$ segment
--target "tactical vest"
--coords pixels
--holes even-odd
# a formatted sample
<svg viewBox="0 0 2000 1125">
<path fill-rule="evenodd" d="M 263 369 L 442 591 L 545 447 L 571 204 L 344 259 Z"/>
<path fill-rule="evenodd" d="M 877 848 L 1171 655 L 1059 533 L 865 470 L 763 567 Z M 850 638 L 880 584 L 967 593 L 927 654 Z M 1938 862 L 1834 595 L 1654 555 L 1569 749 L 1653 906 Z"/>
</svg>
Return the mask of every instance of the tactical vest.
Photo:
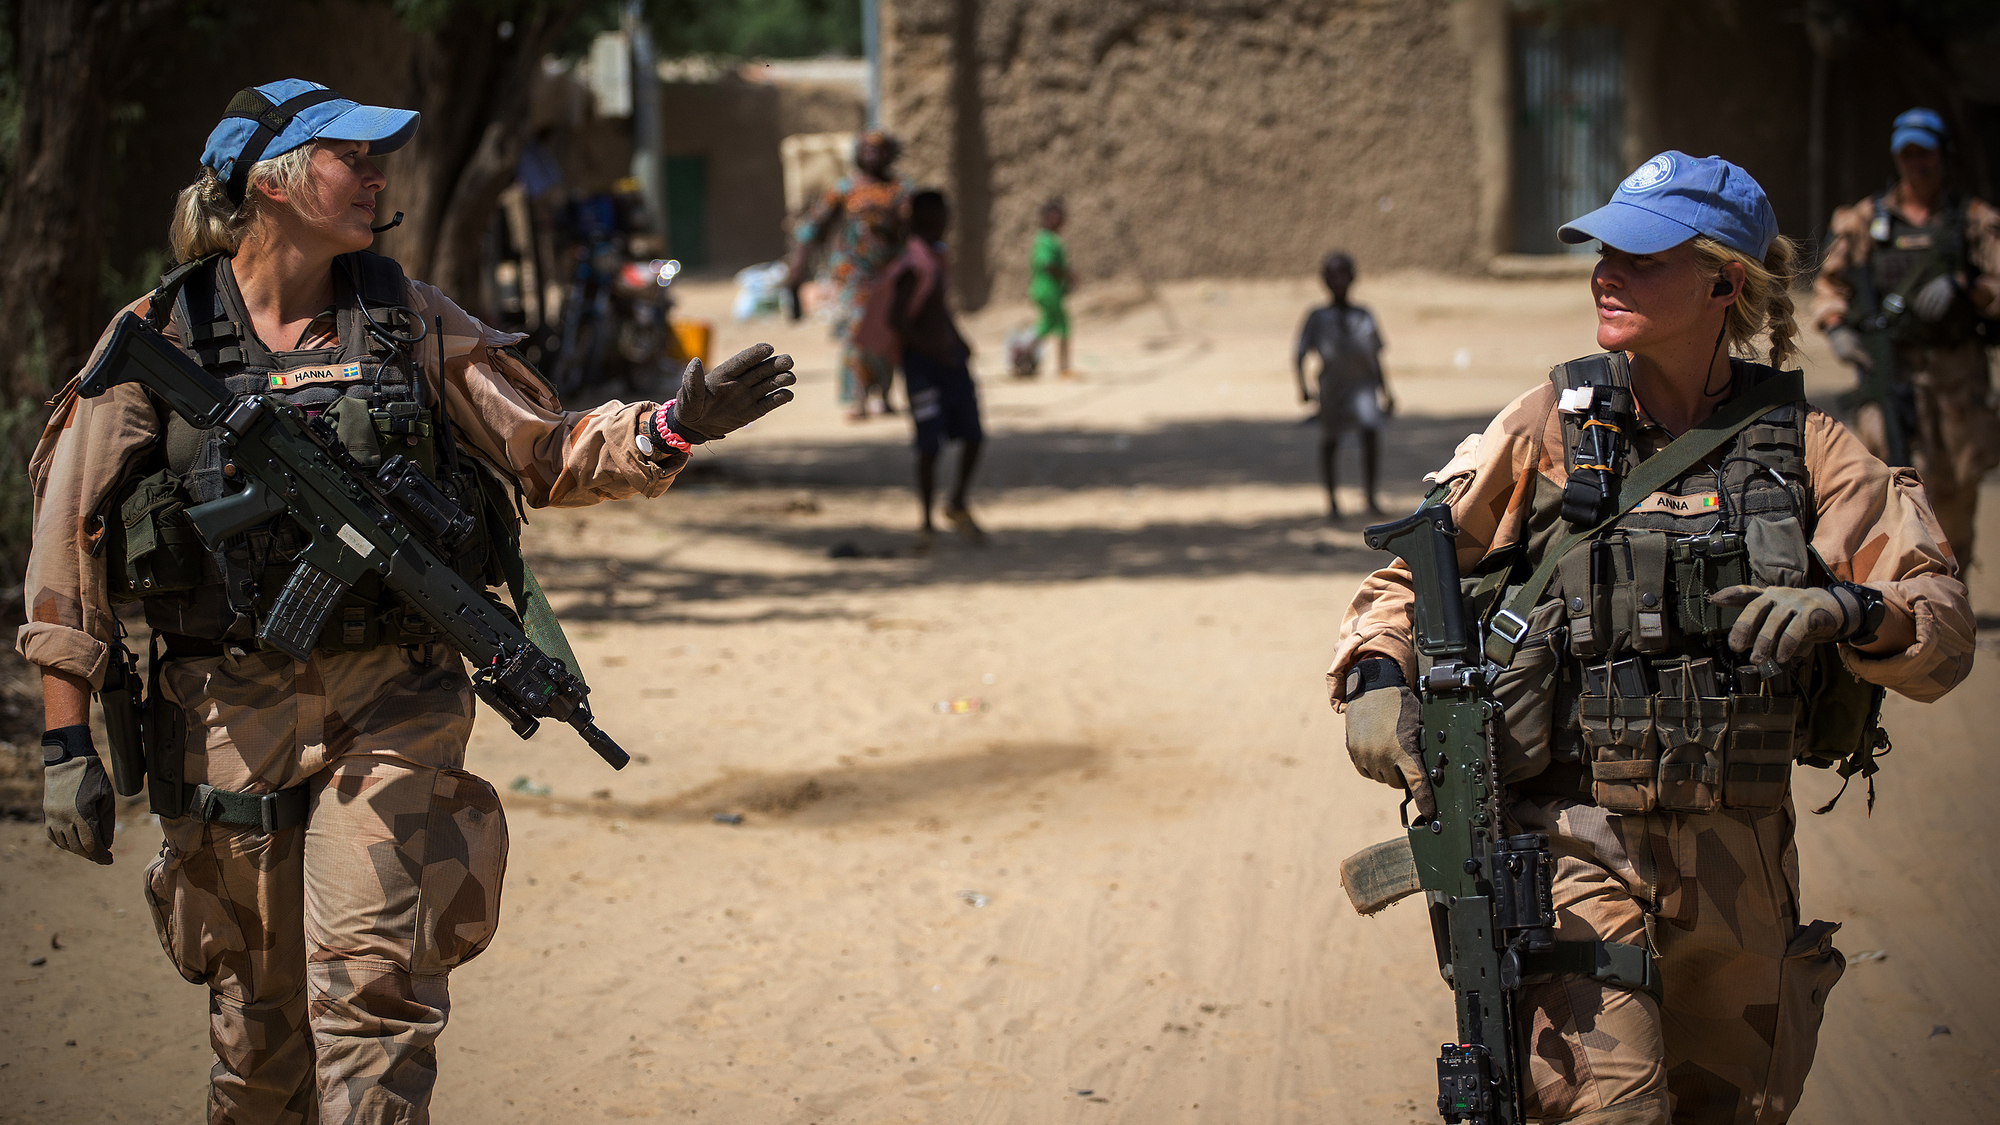
<svg viewBox="0 0 2000 1125">
<path fill-rule="evenodd" d="M 1811 583 L 1816 563 L 1810 545 L 1815 508 L 1804 456 L 1805 402 L 1775 407 L 1673 482 L 1561 557 L 1555 577 L 1530 615 L 1528 631 L 1494 689 L 1507 717 L 1501 737 L 1501 778 L 1523 792 L 1571 796 L 1620 812 L 1708 812 L 1720 807 L 1767 809 L 1783 804 L 1804 729 L 1800 696 L 1816 683 L 1817 667 L 1750 666 L 1726 644 L 1738 611 L 1712 606 L 1707 595 L 1735 584 L 1802 586 Z M 1562 515 L 1562 494 L 1537 480 L 1522 552 L 1484 562 L 1471 583 L 1500 596 L 1473 605 L 1489 614 L 1572 526 Z M 1550 372 L 1557 393 L 1595 386 L 1630 389 L 1630 373 L 1622 353 L 1572 360 Z M 1573 474 L 1589 466 L 1578 461 L 1588 415 L 1561 414 L 1567 467 Z M 1733 385 L 1740 392 L 1776 373 L 1768 366 L 1732 360 Z M 1629 440 L 1622 442 L 1621 478 L 1641 462 Z"/>
<path fill-rule="evenodd" d="M 359 251 L 334 260 L 336 342 L 328 347 L 269 352 L 256 337 L 225 257 L 215 257 L 180 267 L 165 277 L 153 301 L 171 303 L 171 318 L 185 352 L 237 393 L 262 393 L 327 419 L 354 458 L 370 469 L 397 453 L 418 465 L 480 525 L 451 563 L 454 570 L 483 588 L 499 585 L 507 551 L 518 552 L 513 510 L 502 484 L 470 458 L 454 457 L 434 394 L 424 385 L 412 338 L 425 335 L 409 309 L 405 275 L 393 259 Z M 104 515 L 110 549 L 107 561 L 113 601 L 143 600 L 147 621 L 155 632 L 203 641 L 249 644 L 307 540 L 295 524 L 283 516 L 206 551 L 185 515 L 187 508 L 232 493 L 236 474 L 219 429 L 200 430 L 164 409 L 164 434 L 132 481 L 114 492 Z M 427 622 L 370 574 L 352 588 L 330 618 L 315 648 L 325 651 L 359 651 L 389 644 L 427 643 L 437 636 Z"/>
<path fill-rule="evenodd" d="M 1899 344 L 1939 347 L 1957 346 L 1977 338 L 1980 319 L 1968 300 L 1955 301 L 1949 313 L 1938 323 L 1927 323 L 1905 310 L 1916 292 L 1935 277 L 1959 273 L 1976 279 L 1978 272 L 1968 253 L 1966 199 L 1957 193 L 1946 193 L 1927 227 L 1912 224 L 1887 206 L 1887 192 L 1873 197 L 1868 259 L 1852 267 L 1847 278 L 1857 298 L 1851 303 L 1845 322 L 1864 331 L 1888 331 Z"/>
</svg>

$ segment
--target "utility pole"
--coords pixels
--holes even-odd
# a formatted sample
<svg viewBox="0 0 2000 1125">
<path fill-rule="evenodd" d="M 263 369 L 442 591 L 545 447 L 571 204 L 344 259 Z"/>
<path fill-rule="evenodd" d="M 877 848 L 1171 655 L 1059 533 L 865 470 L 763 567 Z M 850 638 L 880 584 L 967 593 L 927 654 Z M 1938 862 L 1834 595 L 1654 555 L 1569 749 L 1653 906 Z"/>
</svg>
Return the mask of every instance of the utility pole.
<svg viewBox="0 0 2000 1125">
<path fill-rule="evenodd" d="M 626 0 L 620 17 L 630 50 L 633 143 L 632 175 L 636 179 L 655 233 L 664 239 L 669 229 L 662 157 L 663 143 L 657 65 L 648 25 L 644 19 L 644 0 Z"/>
</svg>

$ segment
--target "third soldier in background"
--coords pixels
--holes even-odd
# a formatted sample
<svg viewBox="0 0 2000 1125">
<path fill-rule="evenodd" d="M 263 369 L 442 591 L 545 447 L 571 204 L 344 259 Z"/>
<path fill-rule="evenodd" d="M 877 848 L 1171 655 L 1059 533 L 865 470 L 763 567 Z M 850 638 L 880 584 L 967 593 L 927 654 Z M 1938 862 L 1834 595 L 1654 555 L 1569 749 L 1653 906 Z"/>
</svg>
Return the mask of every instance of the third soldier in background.
<svg viewBox="0 0 2000 1125">
<path fill-rule="evenodd" d="M 1863 402 L 1855 422 L 1857 435 L 1884 461 L 1917 469 L 1962 574 L 1972 565 L 1979 480 L 2000 461 L 2000 420 L 1990 402 L 1990 376 L 1981 319 L 2000 316 L 2000 213 L 1986 202 L 1945 188 L 1947 132 L 1937 112 L 1918 107 L 1896 117 L 1890 144 L 1898 181 L 1885 191 L 1834 213 L 1827 248 L 1815 285 L 1814 318 L 1838 356 L 1860 369 Z"/>
</svg>

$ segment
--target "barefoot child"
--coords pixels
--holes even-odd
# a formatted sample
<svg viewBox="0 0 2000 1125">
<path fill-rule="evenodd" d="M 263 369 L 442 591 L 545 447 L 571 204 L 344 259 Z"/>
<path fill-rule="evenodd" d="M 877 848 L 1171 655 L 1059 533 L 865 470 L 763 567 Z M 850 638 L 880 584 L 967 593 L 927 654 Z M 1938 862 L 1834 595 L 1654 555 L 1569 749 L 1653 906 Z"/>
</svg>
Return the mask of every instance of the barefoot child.
<svg viewBox="0 0 2000 1125">
<path fill-rule="evenodd" d="M 1061 198 L 1051 198 L 1043 206 L 1031 253 L 1031 278 L 1029 294 L 1038 311 L 1039 318 L 1035 333 L 1036 345 L 1052 334 L 1057 338 L 1059 375 L 1063 378 L 1073 378 L 1070 357 L 1070 328 L 1064 301 L 1072 285 L 1072 277 L 1067 265 L 1066 250 L 1060 234 L 1067 216 Z"/>
<path fill-rule="evenodd" d="M 1376 492 L 1379 456 L 1378 437 L 1383 418 L 1395 409 L 1379 356 L 1383 344 L 1370 311 L 1349 303 L 1349 291 L 1355 277 L 1355 266 L 1347 253 L 1335 250 L 1322 261 L 1321 275 L 1331 297 L 1331 304 L 1311 311 L 1304 323 L 1295 350 L 1295 370 L 1302 404 L 1314 401 L 1305 379 L 1305 360 L 1308 354 L 1319 355 L 1318 393 L 1321 436 L 1318 453 L 1327 499 L 1329 520 L 1340 516 L 1336 495 L 1335 454 L 1341 436 L 1354 431 L 1360 434 L 1365 501 L 1369 514 L 1381 515 Z"/>
<path fill-rule="evenodd" d="M 950 214 L 943 194 L 929 189 L 912 197 L 911 237 L 894 276 L 888 320 L 901 354 L 917 450 L 917 489 L 923 515 L 914 553 L 927 553 L 933 536 L 932 512 L 937 460 L 945 439 L 961 442 L 956 482 L 943 513 L 962 537 L 977 544 L 985 538 L 967 507 L 967 490 L 983 441 L 976 389 L 966 364 L 971 350 L 954 323 L 947 302 L 947 266 L 943 243 Z"/>
</svg>

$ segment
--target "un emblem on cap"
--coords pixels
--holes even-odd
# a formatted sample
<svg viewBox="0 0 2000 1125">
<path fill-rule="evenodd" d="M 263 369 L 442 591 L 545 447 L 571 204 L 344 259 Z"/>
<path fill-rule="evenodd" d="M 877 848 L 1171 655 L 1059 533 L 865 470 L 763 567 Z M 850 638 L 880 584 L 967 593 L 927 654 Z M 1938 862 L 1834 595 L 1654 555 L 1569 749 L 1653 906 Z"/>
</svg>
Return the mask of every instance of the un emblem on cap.
<svg viewBox="0 0 2000 1125">
<path fill-rule="evenodd" d="M 1620 185 L 1621 190 L 1630 193 L 1640 193 L 1656 188 L 1668 181 L 1673 176 L 1674 164 L 1669 154 L 1662 153 L 1644 163 Z"/>
</svg>

